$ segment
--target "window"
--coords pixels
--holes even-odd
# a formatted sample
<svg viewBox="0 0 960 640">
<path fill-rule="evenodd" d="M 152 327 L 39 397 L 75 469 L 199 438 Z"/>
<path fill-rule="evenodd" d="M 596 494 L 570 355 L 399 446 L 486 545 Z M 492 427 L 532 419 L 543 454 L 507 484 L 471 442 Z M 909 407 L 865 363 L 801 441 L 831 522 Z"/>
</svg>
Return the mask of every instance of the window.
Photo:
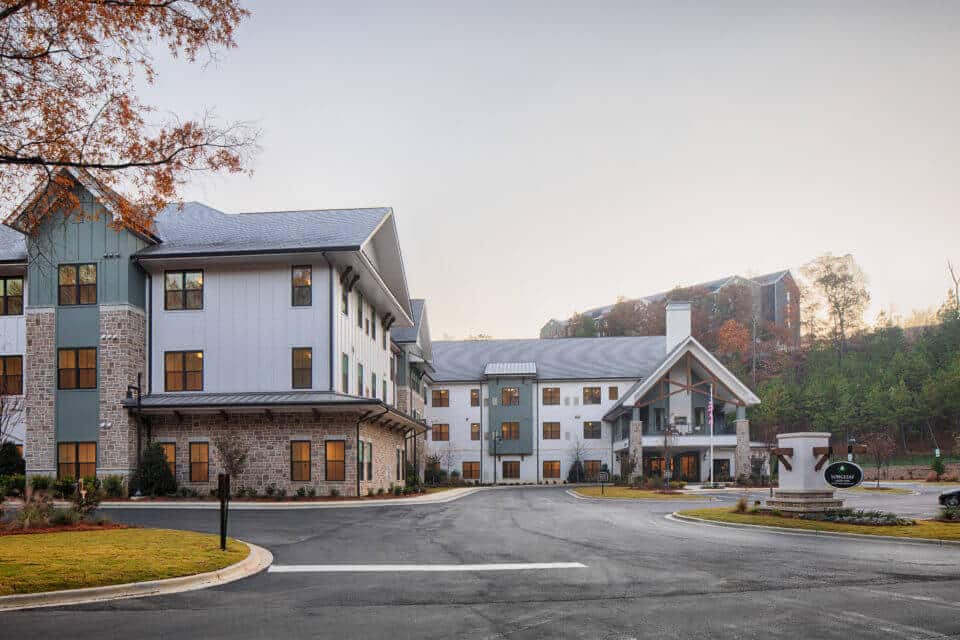
<svg viewBox="0 0 960 640">
<path fill-rule="evenodd" d="M 364 325 L 365 333 L 370 336 L 370 321 L 369 317 L 364 319 Z"/>
<path fill-rule="evenodd" d="M 664 426 L 664 408 L 654 408 L 654 424 L 656 429 L 662 429 Z"/>
<path fill-rule="evenodd" d="M 400 480 L 402 475 L 402 461 L 401 450 L 398 448 L 396 451 L 396 461 L 395 476 L 395 480 Z"/>
<path fill-rule="evenodd" d="M 58 389 L 95 389 L 97 385 L 97 352 L 95 348 L 81 348 L 77 349 L 58 349 Z"/>
<path fill-rule="evenodd" d="M 165 352 L 164 364 L 165 370 L 165 391 L 171 392 L 180 391 L 203 391 L 203 351 L 175 351 L 173 352 Z"/>
<path fill-rule="evenodd" d="M 560 405 L 560 387 L 544 387 L 542 391 L 543 405 Z"/>
<path fill-rule="evenodd" d="M 387 351 L 387 338 L 388 330 L 385 325 L 381 332 L 382 348 Z"/>
<path fill-rule="evenodd" d="M 375 373 L 371 373 L 371 387 L 372 397 L 376 398 L 377 388 L 377 377 Z"/>
<path fill-rule="evenodd" d="M 501 425 L 501 438 L 504 440 L 519 440 L 519 422 L 503 422 Z"/>
<path fill-rule="evenodd" d="M 432 441 L 449 441 L 449 424 L 434 424 L 432 427 Z"/>
<path fill-rule="evenodd" d="M 345 395 L 349 393 L 349 359 L 348 355 L 344 353 L 342 356 L 342 377 L 341 381 L 342 391 Z"/>
<path fill-rule="evenodd" d="M 520 461 L 503 461 L 502 466 L 502 477 L 505 479 L 520 479 Z"/>
<path fill-rule="evenodd" d="M 449 407 L 449 390 L 432 390 L 432 407 Z"/>
<path fill-rule="evenodd" d="M 372 315 L 371 328 L 370 326 L 371 332 L 371 338 L 376 341 L 376 331 L 377 333 L 376 326 L 377 318 L 375 312 L 373 312 Z"/>
<path fill-rule="evenodd" d="M 601 387 L 583 387 L 583 405 L 595 405 L 601 403 Z"/>
<path fill-rule="evenodd" d="M 501 390 L 501 406 L 518 406 L 520 403 L 519 388 L 515 387 L 503 387 Z"/>
<path fill-rule="evenodd" d="M 704 407 L 694 407 L 694 426 L 699 427 L 705 426 L 705 422 L 706 410 Z"/>
<path fill-rule="evenodd" d="M 462 463 L 462 478 L 465 480 L 479 480 L 480 475 L 480 463 L 475 461 L 467 462 L 466 461 Z"/>
<path fill-rule="evenodd" d="M 291 441 L 291 481 L 298 482 L 309 482 L 311 479 L 311 441 Z"/>
<path fill-rule="evenodd" d="M 560 439 L 560 422 L 543 422 L 543 439 Z"/>
<path fill-rule="evenodd" d="M 366 445 L 367 452 L 366 457 L 366 477 L 368 481 L 373 480 L 373 443 L 369 441 Z"/>
<path fill-rule="evenodd" d="M 308 265 L 292 266 L 291 278 L 292 296 L 292 306 L 312 306 L 312 267 Z"/>
<path fill-rule="evenodd" d="M 357 395 L 361 396 L 365 396 L 364 389 L 364 372 L 363 365 L 358 363 L 357 373 L 358 385 L 358 390 Z"/>
<path fill-rule="evenodd" d="M 345 481 L 345 442 L 340 440 L 325 441 L 325 475 L 326 481 Z"/>
<path fill-rule="evenodd" d="M 58 446 L 58 478 L 63 479 L 67 478 L 78 479 L 96 476 L 96 442 L 60 442 Z"/>
<path fill-rule="evenodd" d="M 308 389 L 312 388 L 312 348 L 292 348 L 292 387 L 295 389 Z"/>
<path fill-rule="evenodd" d="M 591 481 L 595 481 L 596 480 L 601 469 L 601 460 L 584 460 L 584 470 L 586 478 Z"/>
<path fill-rule="evenodd" d="M 190 444 L 190 482 L 205 482 L 209 481 L 209 444 L 205 442 L 194 442 Z"/>
<path fill-rule="evenodd" d="M 358 289 L 357 296 L 357 321 L 358 327 L 363 328 L 364 314 L 364 304 L 363 297 L 362 293 Z"/>
<path fill-rule="evenodd" d="M 7 277 L 5 278 L 0 278 L 0 315 L 23 315 L 23 277 Z"/>
<path fill-rule="evenodd" d="M 58 301 L 60 305 L 92 305 L 97 303 L 97 266 L 94 262 L 87 264 L 70 264 L 60 265 L 58 269 Z"/>
<path fill-rule="evenodd" d="M 15 446 L 17 453 L 17 454 L 20 459 L 24 459 L 24 445 L 20 444 L 15 445 Z"/>
<path fill-rule="evenodd" d="M 341 310 L 342 314 L 348 316 L 349 314 L 349 292 L 345 286 L 341 288 Z"/>
<path fill-rule="evenodd" d="M 164 456 L 172 475 L 176 476 L 176 447 L 175 443 L 160 443 L 161 449 L 163 450 Z"/>
<path fill-rule="evenodd" d="M 470 407 L 480 407 L 480 389 L 470 389 Z"/>
<path fill-rule="evenodd" d="M 560 479 L 560 461 L 557 460 L 551 461 L 544 460 L 543 463 L 543 470 L 542 475 L 544 479 Z"/>
<path fill-rule="evenodd" d="M 22 356 L 16 355 L 14 356 L 4 356 L 0 357 L 0 395 L 23 395 L 23 381 Z"/>
<path fill-rule="evenodd" d="M 358 478 L 361 482 L 365 480 L 365 467 L 364 460 L 365 450 L 366 450 L 363 442 L 360 442 L 360 445 L 357 450 L 357 460 Z"/>
<path fill-rule="evenodd" d="M 608 389 L 608 399 L 614 401 L 618 400 L 619 394 L 618 387 L 614 386 L 610 386 Z"/>
<path fill-rule="evenodd" d="M 471 423 L 470 428 L 470 437 L 471 441 L 480 441 L 480 423 Z"/>
<path fill-rule="evenodd" d="M 587 421 L 583 423 L 583 435 L 584 439 L 601 439 L 601 423 L 598 421 Z"/>
<path fill-rule="evenodd" d="M 165 289 L 164 306 L 165 310 L 199 310 L 203 308 L 203 270 L 193 270 L 191 271 L 171 271 L 165 272 L 164 285 Z"/>
<path fill-rule="evenodd" d="M 388 400 L 388 387 L 386 379 L 384 379 L 386 378 L 382 379 L 382 398 L 386 403 Z"/>
</svg>

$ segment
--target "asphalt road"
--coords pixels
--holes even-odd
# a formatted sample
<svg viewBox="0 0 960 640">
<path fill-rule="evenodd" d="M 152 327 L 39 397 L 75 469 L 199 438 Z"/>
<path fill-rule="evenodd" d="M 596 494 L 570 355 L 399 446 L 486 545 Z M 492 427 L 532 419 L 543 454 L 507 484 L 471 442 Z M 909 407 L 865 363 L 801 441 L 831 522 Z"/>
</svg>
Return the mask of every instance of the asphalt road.
<svg viewBox="0 0 960 640">
<path fill-rule="evenodd" d="M 266 573 L 219 588 L 178 595 L 0 615 L 0 638 L 393 638 L 831 638 L 960 638 L 960 548 L 784 534 L 673 522 L 663 517 L 672 510 L 704 503 L 577 501 L 558 487 L 485 490 L 448 504 L 292 511 L 235 511 L 231 516 L 232 535 L 270 548 L 276 565 L 579 562 L 586 568 L 444 573 Z M 145 525 L 216 531 L 216 511 L 114 510 L 114 519 Z M 857 505 L 911 504 L 917 513 L 935 510 L 935 496 L 849 496 Z"/>
</svg>

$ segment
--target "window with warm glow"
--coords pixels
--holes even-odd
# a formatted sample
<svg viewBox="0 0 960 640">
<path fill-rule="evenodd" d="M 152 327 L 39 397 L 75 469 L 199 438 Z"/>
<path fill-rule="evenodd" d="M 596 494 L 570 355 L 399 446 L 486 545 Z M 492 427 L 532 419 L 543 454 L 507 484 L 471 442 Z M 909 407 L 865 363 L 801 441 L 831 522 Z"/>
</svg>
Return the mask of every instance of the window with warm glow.
<svg viewBox="0 0 960 640">
<path fill-rule="evenodd" d="M 545 460 L 543 463 L 543 469 L 542 476 L 546 479 L 560 479 L 560 461 L 549 461 Z"/>
<path fill-rule="evenodd" d="M 503 387 L 501 390 L 501 402 L 502 406 L 519 406 L 520 402 L 519 387 Z"/>
<path fill-rule="evenodd" d="M 93 348 L 81 348 L 77 349 L 58 349 L 58 389 L 95 389 L 97 385 L 97 350 Z"/>
<path fill-rule="evenodd" d="M 173 352 L 165 352 L 164 356 L 165 378 L 165 391 L 171 392 L 182 391 L 203 391 L 203 351 L 175 351 Z"/>
<path fill-rule="evenodd" d="M 165 310 L 198 310 L 203 309 L 203 270 L 192 270 L 190 271 L 169 271 L 164 273 L 164 285 L 165 289 L 164 306 Z"/>
<path fill-rule="evenodd" d="M 308 389 L 312 388 L 312 348 L 292 348 L 292 387 L 295 389 Z"/>
<path fill-rule="evenodd" d="M 503 422 L 501 425 L 501 436 L 502 440 L 519 440 L 519 422 Z"/>
<path fill-rule="evenodd" d="M 543 439 L 560 439 L 560 422 L 543 422 Z"/>
<path fill-rule="evenodd" d="M 209 481 L 209 444 L 205 442 L 194 442 L 190 444 L 190 482 L 205 482 Z"/>
<path fill-rule="evenodd" d="M 583 387 L 583 404 L 588 405 L 601 404 L 601 387 Z"/>
<path fill-rule="evenodd" d="M 326 481 L 345 481 L 345 442 L 340 440 L 325 441 L 325 477 Z"/>
<path fill-rule="evenodd" d="M 311 445 L 310 441 L 291 441 L 291 481 L 298 482 L 306 482 L 311 480 Z"/>
<path fill-rule="evenodd" d="M 312 306 L 312 268 L 309 266 L 294 266 L 292 269 L 292 276 L 291 280 L 292 290 L 292 306 Z"/>
</svg>

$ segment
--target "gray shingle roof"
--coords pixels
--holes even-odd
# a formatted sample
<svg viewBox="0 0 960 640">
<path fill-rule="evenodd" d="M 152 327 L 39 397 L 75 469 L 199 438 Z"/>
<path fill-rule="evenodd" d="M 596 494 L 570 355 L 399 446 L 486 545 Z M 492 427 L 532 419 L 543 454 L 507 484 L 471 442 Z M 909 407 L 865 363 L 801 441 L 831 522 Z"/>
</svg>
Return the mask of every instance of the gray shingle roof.
<svg viewBox="0 0 960 640">
<path fill-rule="evenodd" d="M 5 225 L 0 224 L 0 262 L 25 262 L 27 257 L 26 250 L 25 236 L 19 232 Z"/>
<path fill-rule="evenodd" d="M 146 256 L 194 255 L 340 249 L 346 250 L 359 248 L 392 210 L 388 208 L 315 210 L 227 214 L 200 203 L 190 202 L 182 206 L 170 205 L 160 212 L 155 221 L 155 232 L 162 242 L 144 249 L 138 255 Z"/>
<path fill-rule="evenodd" d="M 414 325 L 411 327 L 400 327 L 391 330 L 391 339 L 397 343 L 403 343 L 416 342 L 418 334 L 420 330 L 422 318 L 422 312 L 424 305 L 424 299 L 411 299 L 410 304 Z"/>
<path fill-rule="evenodd" d="M 790 270 L 783 270 L 754 277 L 749 279 L 761 285 L 767 285 L 772 284 L 790 274 Z"/>
<path fill-rule="evenodd" d="M 628 378 L 647 377 L 665 356 L 665 336 L 645 336 L 637 337 L 498 340 L 480 341 L 439 341 L 433 343 L 433 363 L 436 373 L 432 378 L 438 382 L 477 381 L 482 379 L 486 365 L 492 362 L 531 362 L 537 365 L 537 378 L 547 380 L 579 379 Z"/>
</svg>

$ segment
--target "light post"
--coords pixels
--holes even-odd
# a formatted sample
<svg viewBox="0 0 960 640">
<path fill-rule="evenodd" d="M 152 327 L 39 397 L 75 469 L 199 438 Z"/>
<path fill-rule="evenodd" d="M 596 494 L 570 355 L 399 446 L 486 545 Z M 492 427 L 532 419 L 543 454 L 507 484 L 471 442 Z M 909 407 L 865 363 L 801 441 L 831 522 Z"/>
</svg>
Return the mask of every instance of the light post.
<svg viewBox="0 0 960 640">
<path fill-rule="evenodd" d="M 493 484 L 497 484 L 497 447 L 498 443 L 502 442 L 502 434 L 498 434 L 493 438 L 494 450 L 493 454 L 494 458 L 494 463 L 493 467 L 494 469 L 494 473 Z"/>
</svg>

